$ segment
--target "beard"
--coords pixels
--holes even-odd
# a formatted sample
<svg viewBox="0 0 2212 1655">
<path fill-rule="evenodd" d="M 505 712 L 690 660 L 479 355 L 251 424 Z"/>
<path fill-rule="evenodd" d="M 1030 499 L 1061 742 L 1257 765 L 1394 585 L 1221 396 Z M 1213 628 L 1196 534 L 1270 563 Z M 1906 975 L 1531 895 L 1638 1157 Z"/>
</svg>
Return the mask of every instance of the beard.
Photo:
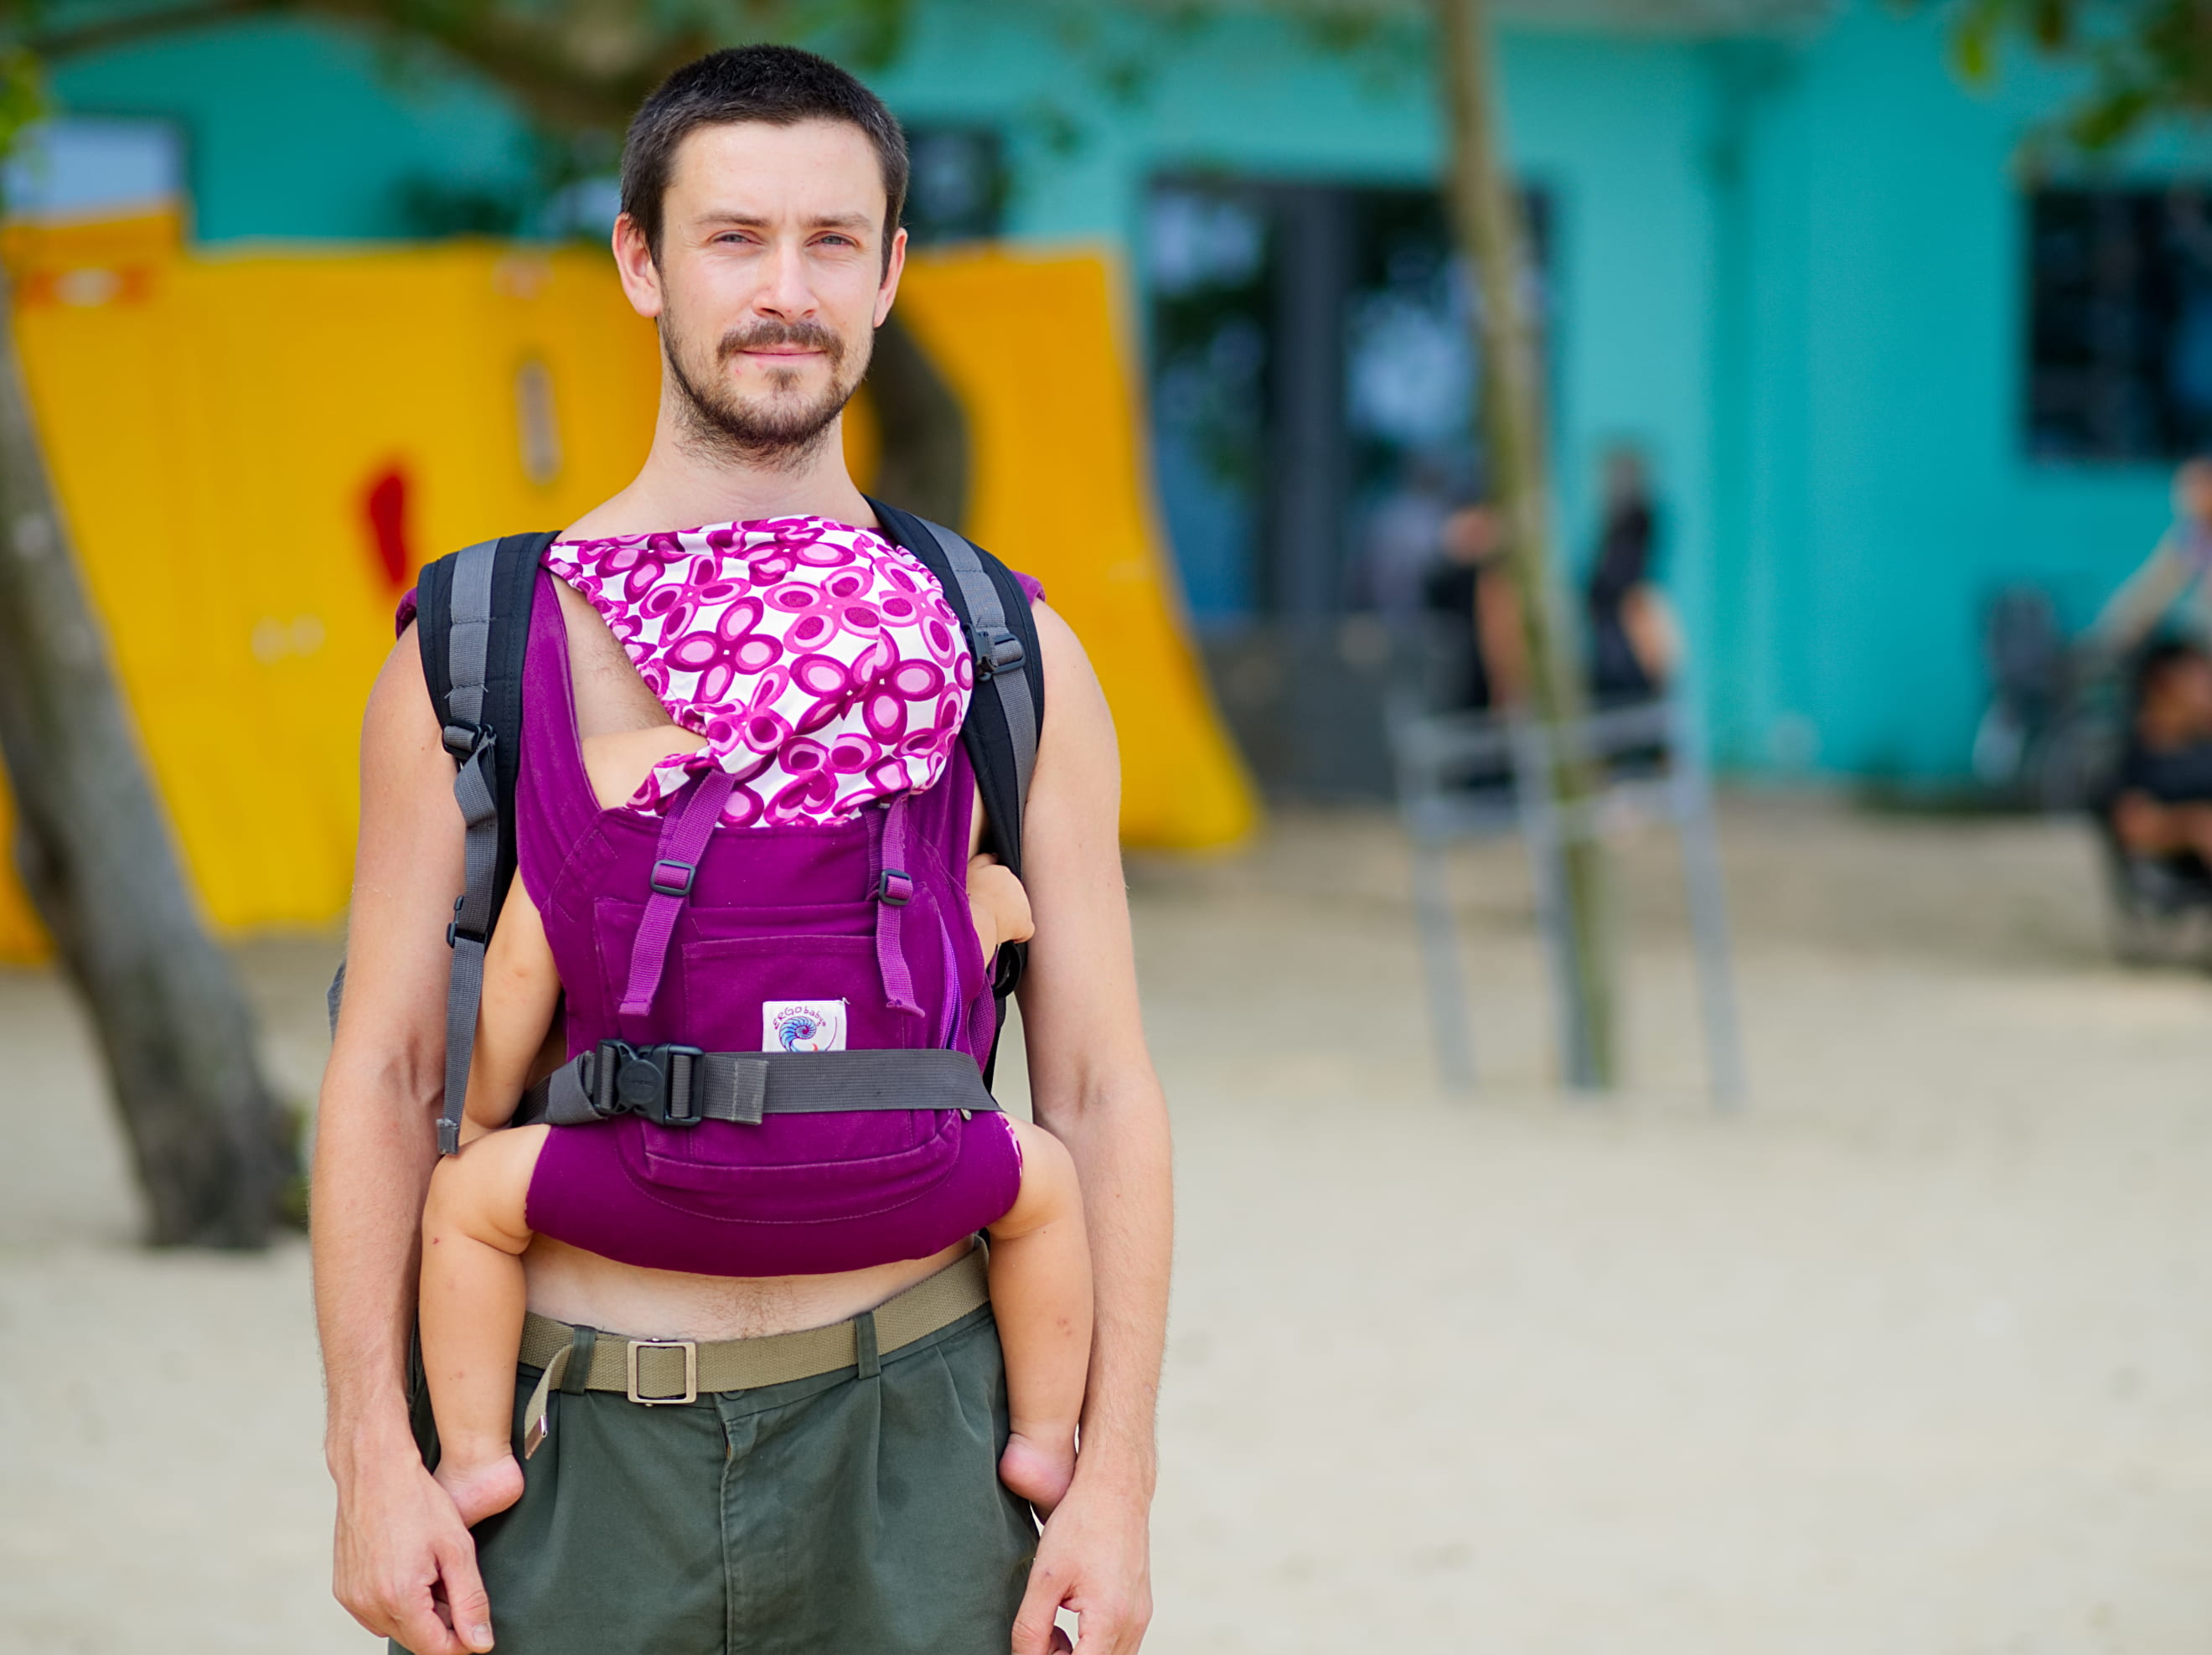
<svg viewBox="0 0 2212 1655">
<path fill-rule="evenodd" d="M 690 362 L 669 317 L 664 313 L 661 329 L 664 357 L 680 398 L 679 418 L 684 437 L 696 447 L 715 456 L 773 469 L 797 469 L 817 451 L 866 374 L 869 353 L 863 349 L 848 365 L 846 341 L 820 323 L 764 320 L 728 332 L 714 347 L 711 361 Z M 805 369 L 768 368 L 766 393 L 747 396 L 734 389 L 724 371 L 732 359 L 745 350 L 784 344 L 821 352 L 829 374 L 821 392 L 810 396 L 802 389 Z"/>
</svg>

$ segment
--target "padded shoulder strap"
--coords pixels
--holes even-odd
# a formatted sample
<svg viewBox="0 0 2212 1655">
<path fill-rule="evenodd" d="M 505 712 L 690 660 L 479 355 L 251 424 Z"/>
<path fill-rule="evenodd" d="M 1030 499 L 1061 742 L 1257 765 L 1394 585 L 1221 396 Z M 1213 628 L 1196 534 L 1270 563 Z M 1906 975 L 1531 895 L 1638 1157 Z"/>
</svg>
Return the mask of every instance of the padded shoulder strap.
<svg viewBox="0 0 2212 1655">
<path fill-rule="evenodd" d="M 1021 877 L 1024 815 L 1042 730 L 1045 699 L 1042 660 L 1028 594 L 1011 569 L 955 532 L 872 498 L 869 502 L 892 539 L 915 556 L 935 576 L 966 631 L 977 684 L 962 732 L 985 808 L 989 845 L 1000 863 Z M 1006 1003 L 1025 970 L 1026 944 L 1007 944 L 1000 949 L 993 987 L 1000 1028 L 1004 1026 Z M 995 1071 L 996 1037 L 982 1073 L 988 1087 Z"/>
<path fill-rule="evenodd" d="M 465 822 L 465 887 L 447 934 L 453 955 L 448 987 L 444 1108 L 440 1126 L 441 1153 L 456 1151 L 482 993 L 484 952 L 515 866 L 514 792 L 519 758 L 522 681 L 535 569 L 552 534 L 533 533 L 479 543 L 426 567 L 418 587 L 418 635 L 427 684 L 442 727 L 444 745 L 458 764 L 454 793 Z"/>
<path fill-rule="evenodd" d="M 1022 824 L 1041 733 L 1044 704 L 1042 660 L 1027 593 L 1006 564 L 951 530 L 875 500 L 869 502 L 893 538 L 934 574 L 966 630 L 977 687 L 963 733 L 988 818 L 989 843 L 1001 862 L 1019 877 L 1022 867 Z"/>
</svg>

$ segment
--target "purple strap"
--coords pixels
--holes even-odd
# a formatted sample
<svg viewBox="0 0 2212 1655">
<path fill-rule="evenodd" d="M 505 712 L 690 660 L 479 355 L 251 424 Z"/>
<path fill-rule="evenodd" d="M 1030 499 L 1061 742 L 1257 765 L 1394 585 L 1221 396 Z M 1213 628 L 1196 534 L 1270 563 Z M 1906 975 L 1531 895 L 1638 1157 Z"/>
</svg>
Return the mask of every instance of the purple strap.
<svg viewBox="0 0 2212 1655">
<path fill-rule="evenodd" d="M 647 1015 L 661 981 L 676 923 L 695 880 L 697 864 L 734 784 L 734 776 L 717 765 L 703 772 L 681 804 L 665 818 L 651 874 L 651 894 L 635 939 L 627 986 L 619 1008 L 623 1019 L 639 1019 Z"/>
<path fill-rule="evenodd" d="M 901 916 L 914 893 L 915 883 L 905 870 L 908 846 L 907 816 L 909 793 L 901 791 L 888 804 L 879 842 L 880 857 L 875 894 L 878 906 L 875 932 L 876 950 L 887 1001 L 892 1010 L 918 1017 L 923 1013 L 915 1000 L 913 983 L 902 947 Z"/>
</svg>

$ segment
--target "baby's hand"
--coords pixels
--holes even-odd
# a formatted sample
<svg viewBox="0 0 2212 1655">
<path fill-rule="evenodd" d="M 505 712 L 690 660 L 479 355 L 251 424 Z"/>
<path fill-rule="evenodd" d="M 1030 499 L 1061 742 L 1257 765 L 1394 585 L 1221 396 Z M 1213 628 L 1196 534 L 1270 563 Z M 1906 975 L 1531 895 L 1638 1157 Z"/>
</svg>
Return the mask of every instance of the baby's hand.
<svg viewBox="0 0 2212 1655">
<path fill-rule="evenodd" d="M 972 856 L 968 867 L 966 885 L 971 916 L 983 958 L 990 961 L 1002 944 L 1028 941 L 1035 933 L 1030 905 L 1020 880 L 987 852 Z"/>
</svg>

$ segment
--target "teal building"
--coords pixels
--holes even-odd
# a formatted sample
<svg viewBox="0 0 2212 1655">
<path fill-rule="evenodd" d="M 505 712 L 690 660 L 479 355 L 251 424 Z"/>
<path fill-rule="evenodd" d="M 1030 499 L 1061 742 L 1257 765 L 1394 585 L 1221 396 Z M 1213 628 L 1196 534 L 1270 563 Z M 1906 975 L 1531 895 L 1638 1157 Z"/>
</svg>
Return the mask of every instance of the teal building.
<svg viewBox="0 0 2212 1655">
<path fill-rule="evenodd" d="M 1723 763 L 1745 774 L 1884 776 L 1936 782 L 1962 775 L 1989 689 L 1979 633 L 1991 597 L 2023 583 L 2047 591 L 2066 627 L 2081 627 L 2163 528 L 2167 472 L 2212 407 L 2212 262 L 2197 276 L 2186 155 L 2157 149 L 2101 174 L 2035 175 L 2022 144 L 2064 100 L 2065 82 L 2027 61 L 1973 90 L 1953 75 L 1939 13 L 1860 0 L 1529 0 L 1507 9 L 1502 53 L 1511 146 L 1540 232 L 1563 535 L 1584 557 L 1597 529 L 1601 457 L 1622 444 L 1646 456 L 1662 508 L 1662 569 L 1692 647 L 1697 688 Z M 1376 600 L 1366 549 L 1411 476 L 1470 482 L 1460 286 L 1438 253 L 1439 127 L 1421 9 L 1410 3 L 1353 39 L 1251 3 L 1194 24 L 1162 9 L 922 0 L 897 56 L 866 73 L 930 149 L 947 222 L 1037 242 L 1109 242 L 1126 257 L 1152 368 L 1157 473 L 1194 623 L 1215 642 L 1302 616 L 1339 625 Z M 153 38 L 57 64 L 53 151 L 21 188 L 60 208 L 158 186 L 182 192 L 202 242 L 353 240 L 592 222 L 605 188 L 536 137 L 496 90 L 317 23 L 271 19 Z"/>
</svg>

